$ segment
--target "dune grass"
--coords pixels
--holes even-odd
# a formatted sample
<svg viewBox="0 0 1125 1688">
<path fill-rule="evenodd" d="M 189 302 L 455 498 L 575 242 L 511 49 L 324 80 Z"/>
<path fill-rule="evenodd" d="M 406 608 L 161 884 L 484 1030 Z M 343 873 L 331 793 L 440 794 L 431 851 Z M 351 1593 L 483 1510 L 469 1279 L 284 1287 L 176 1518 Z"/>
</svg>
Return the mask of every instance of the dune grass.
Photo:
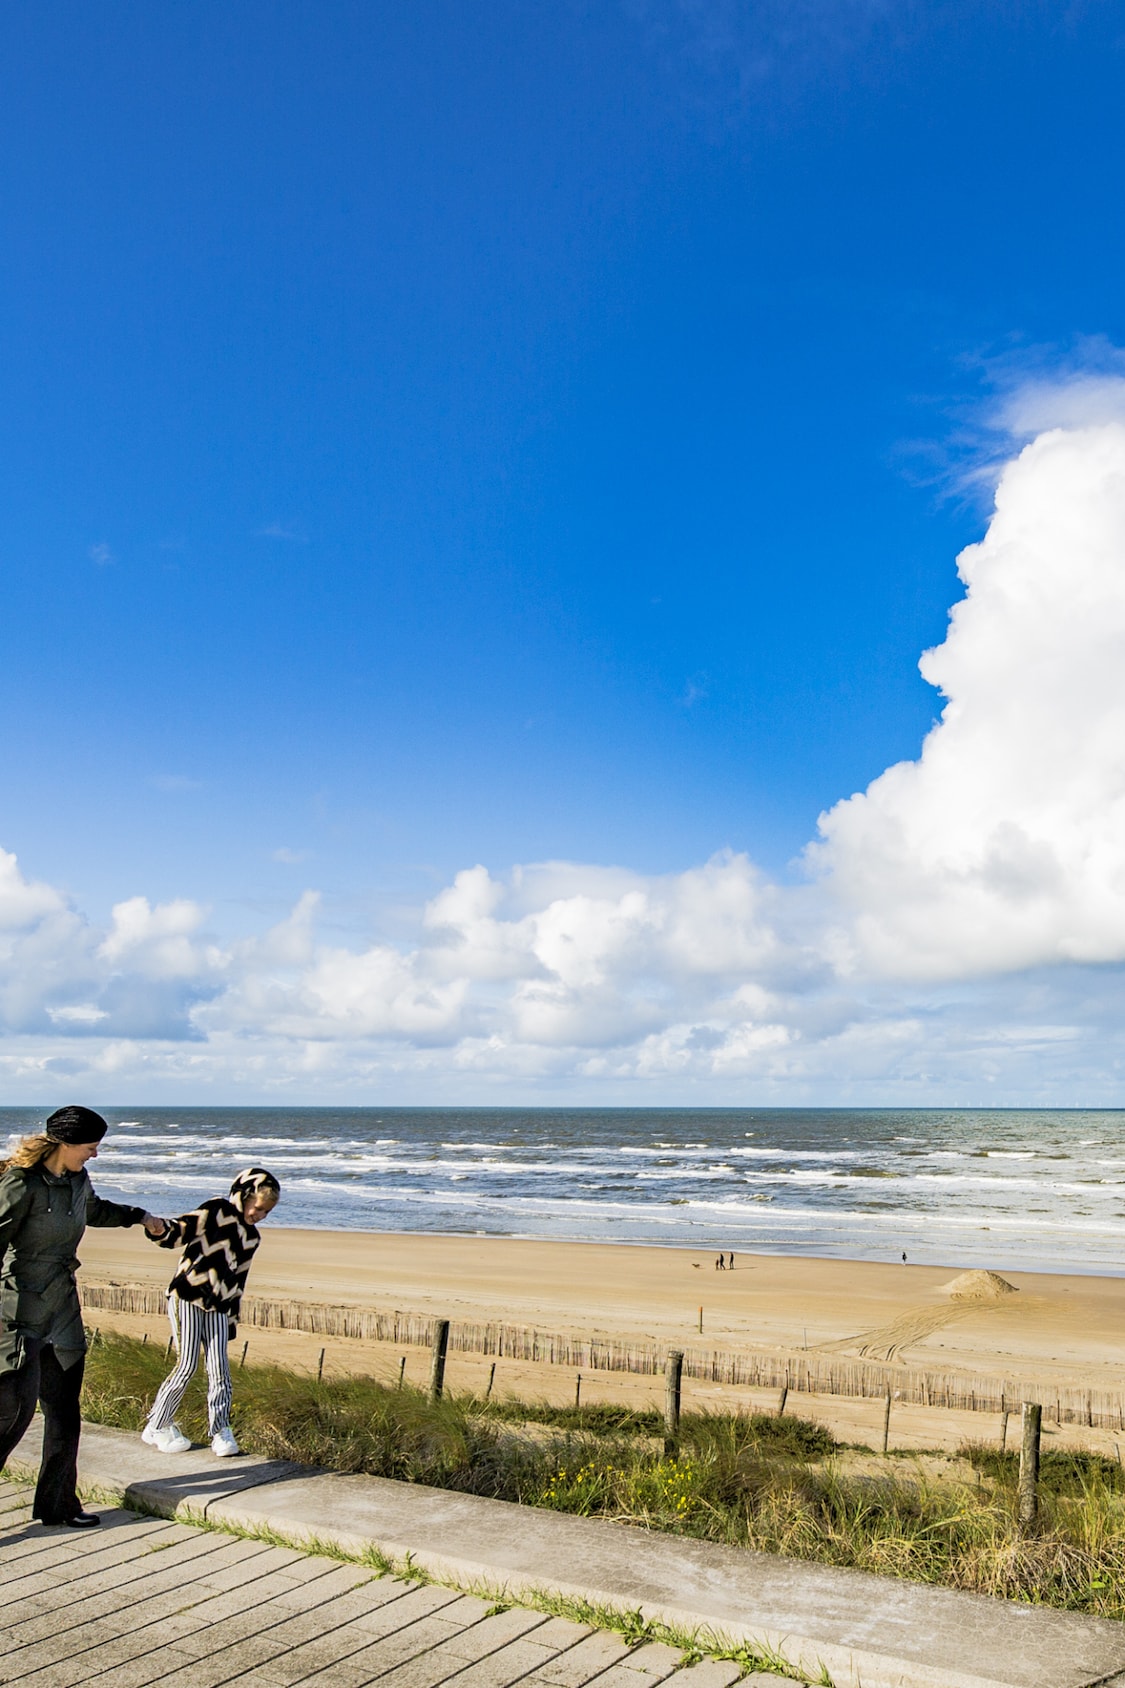
<svg viewBox="0 0 1125 1688">
<path fill-rule="evenodd" d="M 1095 1455 L 1047 1453 L 1043 1461 L 1041 1522 L 1034 1534 L 1021 1534 L 1016 1521 L 1016 1458 L 982 1446 L 966 1446 L 958 1475 L 930 1475 L 923 1460 L 888 1458 L 885 1475 L 849 1472 L 847 1458 L 826 1430 L 804 1419 L 760 1415 L 686 1414 L 677 1458 L 663 1456 L 658 1415 L 604 1407 L 574 1409 L 450 1395 L 435 1406 L 418 1389 L 387 1386 L 363 1376 L 316 1378 L 256 1363 L 235 1373 L 235 1429 L 246 1450 L 355 1473 L 364 1472 L 818 1561 L 1105 1616 L 1125 1618 L 1125 1484 L 1118 1466 Z M 91 1347 L 83 1409 L 96 1422 L 138 1430 L 167 1367 L 161 1350 L 106 1333 Z M 206 1431 L 203 1384 L 196 1376 L 179 1419 L 187 1433 L 202 1441 Z"/>
</svg>

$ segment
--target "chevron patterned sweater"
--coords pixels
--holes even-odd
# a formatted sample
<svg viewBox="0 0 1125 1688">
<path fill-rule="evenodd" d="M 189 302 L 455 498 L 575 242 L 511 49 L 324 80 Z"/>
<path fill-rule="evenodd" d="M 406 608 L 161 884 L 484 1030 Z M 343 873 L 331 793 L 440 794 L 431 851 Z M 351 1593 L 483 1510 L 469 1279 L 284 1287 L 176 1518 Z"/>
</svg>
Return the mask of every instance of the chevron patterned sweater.
<svg viewBox="0 0 1125 1688">
<path fill-rule="evenodd" d="M 200 1304 L 203 1308 L 226 1314 L 232 1323 L 237 1320 L 249 1268 L 260 1241 L 260 1232 L 243 1217 L 237 1205 L 223 1196 L 204 1201 L 198 1209 L 168 1222 L 166 1232 L 155 1240 L 163 1248 L 181 1247 L 182 1251 L 167 1293 Z"/>
</svg>

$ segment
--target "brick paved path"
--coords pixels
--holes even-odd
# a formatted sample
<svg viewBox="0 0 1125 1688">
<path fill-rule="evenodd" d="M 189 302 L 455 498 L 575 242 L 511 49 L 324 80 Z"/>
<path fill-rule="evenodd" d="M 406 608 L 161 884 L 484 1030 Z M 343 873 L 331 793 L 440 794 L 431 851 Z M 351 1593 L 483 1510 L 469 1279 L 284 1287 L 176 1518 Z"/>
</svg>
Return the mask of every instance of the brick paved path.
<svg viewBox="0 0 1125 1688">
<path fill-rule="evenodd" d="M 481 1600 L 438 1587 L 378 1577 L 361 1566 L 112 1509 L 103 1509 L 100 1530 L 46 1529 L 30 1520 L 30 1488 L 0 1482 L 0 1683 L 37 1688 L 137 1688 L 161 1682 L 181 1688 L 215 1688 L 234 1682 L 253 1688 L 360 1688 L 375 1681 L 387 1688 L 510 1688 L 517 1683 L 541 1688 L 655 1688 L 674 1674 L 677 1688 L 728 1688 L 737 1676 L 736 1666 L 709 1661 L 683 1669 L 674 1650 L 649 1643 L 630 1651 L 618 1636 L 517 1607 L 497 1612 Z M 745 1679 L 780 1688 L 778 1677 Z"/>
</svg>

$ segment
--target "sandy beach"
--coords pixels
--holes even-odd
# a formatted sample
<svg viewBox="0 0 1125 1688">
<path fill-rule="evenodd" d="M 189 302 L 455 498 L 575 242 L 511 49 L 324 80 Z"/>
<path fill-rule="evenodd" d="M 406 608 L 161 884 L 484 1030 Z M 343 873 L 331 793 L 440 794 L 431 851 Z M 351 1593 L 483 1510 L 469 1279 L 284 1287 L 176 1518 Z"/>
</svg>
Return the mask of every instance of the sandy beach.
<svg viewBox="0 0 1125 1688">
<path fill-rule="evenodd" d="M 993 1299 L 956 1299 L 946 1290 L 959 1268 L 736 1254 L 734 1270 L 715 1271 L 715 1255 L 684 1250 L 496 1238 L 301 1230 L 266 1227 L 249 1286 L 254 1295 L 532 1325 L 541 1329 L 650 1339 L 662 1344 L 819 1350 L 927 1367 L 1039 1378 L 1046 1397 L 1054 1384 L 1125 1391 L 1125 1281 L 1108 1278 L 1021 1273 L 1004 1274 L 1013 1291 Z M 134 1232 L 90 1230 L 82 1243 L 83 1275 L 89 1282 L 163 1286 L 171 1259 Z M 900 1445 L 947 1445 L 967 1434 L 995 1434 L 985 1416 L 904 1407 L 895 1411 Z M 496 1388 L 557 1400 L 573 1399 L 576 1377 L 568 1369 L 504 1360 Z M 329 1340 L 326 1365 L 384 1375 L 396 1373 L 402 1355 L 376 1344 Z M 248 1329 L 254 1355 L 306 1366 L 318 1358 L 321 1339 L 296 1333 Z M 603 1372 L 583 1379 L 583 1400 L 657 1401 L 660 1380 Z M 816 1400 L 816 1416 L 834 1421 L 842 1433 L 866 1437 L 881 1410 L 877 1403 Z M 482 1388 L 490 1366 L 483 1356 L 451 1355 L 449 1380 L 454 1387 Z M 759 1405 L 742 1391 L 693 1381 L 687 1396 L 701 1403 Z M 97 1313 L 91 1321 L 163 1336 L 161 1324 Z M 407 1376 L 422 1382 L 428 1357 L 423 1349 L 407 1351 Z M 1113 1450 L 1113 1436 L 1086 1431 L 1077 1439 Z"/>
</svg>

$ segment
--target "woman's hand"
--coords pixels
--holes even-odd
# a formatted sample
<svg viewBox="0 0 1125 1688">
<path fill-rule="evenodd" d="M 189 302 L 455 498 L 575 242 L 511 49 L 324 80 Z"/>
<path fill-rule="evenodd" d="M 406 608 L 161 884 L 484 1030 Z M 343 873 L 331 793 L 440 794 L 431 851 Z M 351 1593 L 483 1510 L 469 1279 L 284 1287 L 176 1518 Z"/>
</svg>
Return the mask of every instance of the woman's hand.
<svg viewBox="0 0 1125 1688">
<path fill-rule="evenodd" d="M 145 1212 L 143 1220 L 144 1228 L 150 1237 L 159 1238 L 164 1234 L 168 1227 L 168 1223 L 164 1218 Z"/>
</svg>

